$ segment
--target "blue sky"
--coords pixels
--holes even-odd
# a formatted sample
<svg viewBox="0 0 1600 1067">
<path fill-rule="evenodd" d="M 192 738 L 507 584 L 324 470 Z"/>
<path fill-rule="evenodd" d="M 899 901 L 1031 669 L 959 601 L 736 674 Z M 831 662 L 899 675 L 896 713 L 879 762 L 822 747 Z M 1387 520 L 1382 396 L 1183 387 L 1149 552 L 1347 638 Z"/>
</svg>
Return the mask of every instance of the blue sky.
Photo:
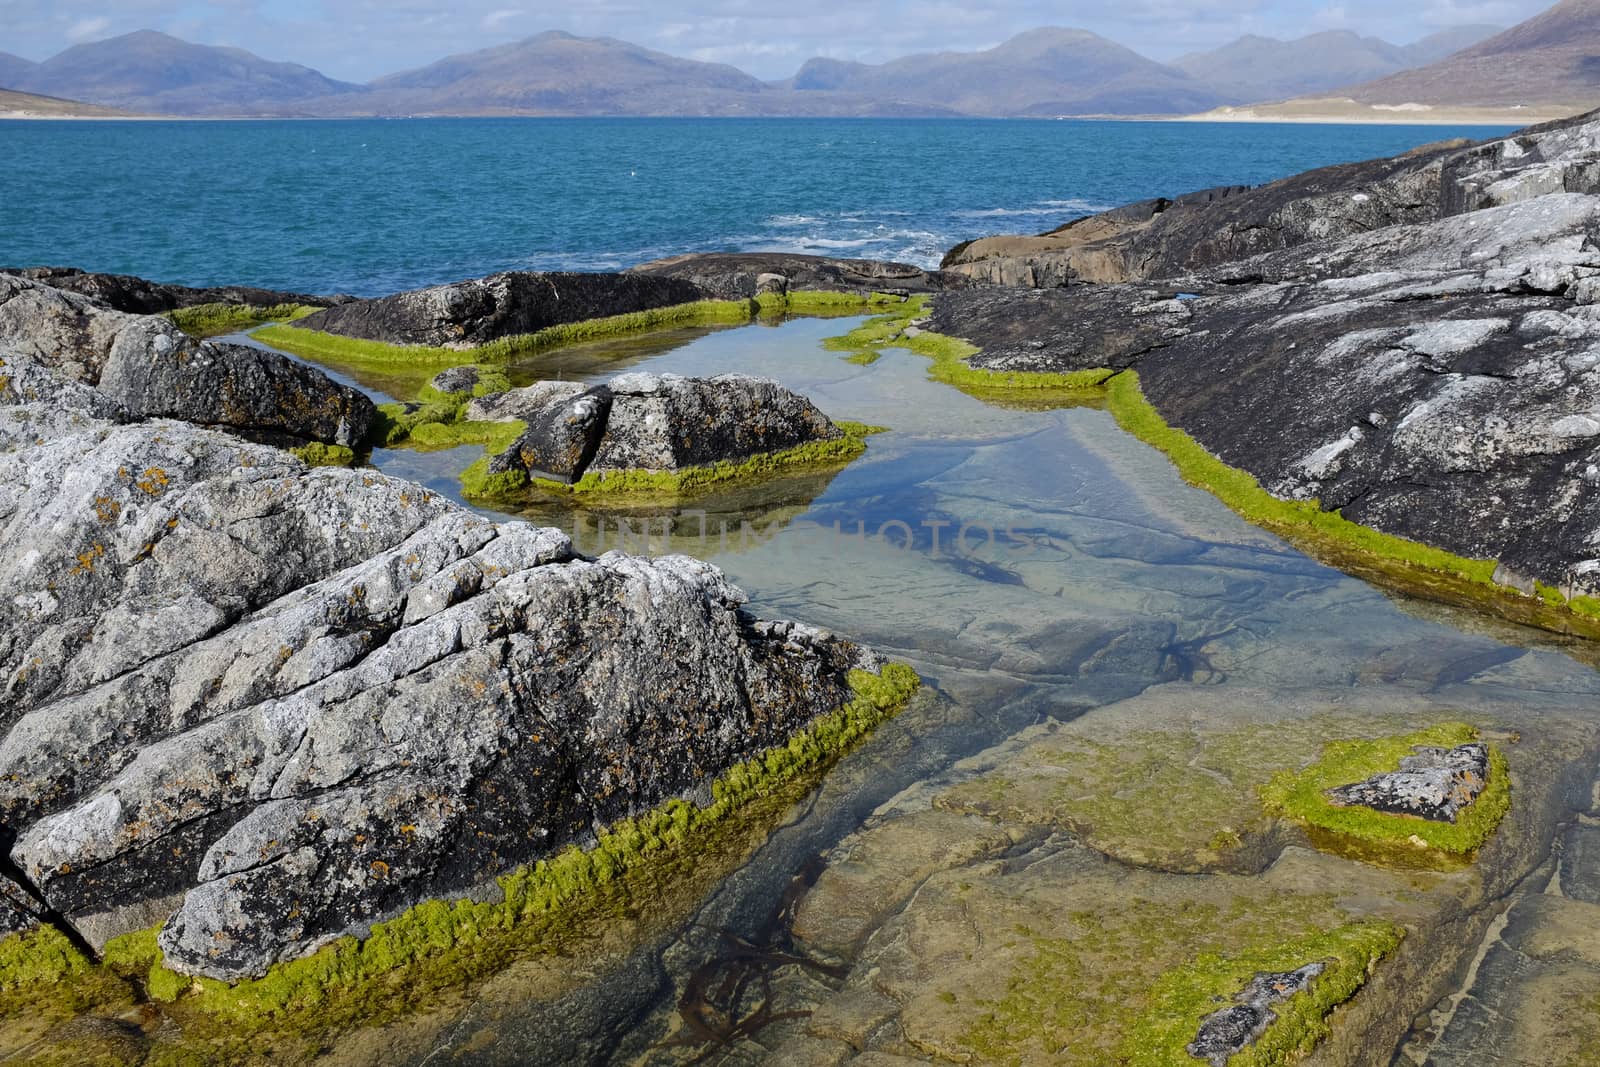
<svg viewBox="0 0 1600 1067">
<path fill-rule="evenodd" d="M 1404 44 L 1444 27 L 1475 23 L 1512 24 L 1550 6 L 1553 0 L 1121 0 L 1113 4 L 1075 0 L 967 0 L 808 0 L 801 4 L 754 0 L 270 0 L 119 0 L 115 3 L 80 0 L 0 0 L 0 50 L 42 60 L 69 45 L 143 28 L 159 29 L 201 43 L 238 45 L 271 59 L 304 62 L 334 77 L 357 81 L 430 62 L 446 54 L 506 43 L 548 29 L 616 37 L 692 58 L 731 63 L 763 78 L 785 78 L 812 55 L 876 62 L 917 51 L 981 49 L 1037 25 L 1059 25 L 1091 29 L 1159 60 L 1220 45 L 1247 32 L 1288 38 L 1330 28 L 1349 28 Z"/>
</svg>

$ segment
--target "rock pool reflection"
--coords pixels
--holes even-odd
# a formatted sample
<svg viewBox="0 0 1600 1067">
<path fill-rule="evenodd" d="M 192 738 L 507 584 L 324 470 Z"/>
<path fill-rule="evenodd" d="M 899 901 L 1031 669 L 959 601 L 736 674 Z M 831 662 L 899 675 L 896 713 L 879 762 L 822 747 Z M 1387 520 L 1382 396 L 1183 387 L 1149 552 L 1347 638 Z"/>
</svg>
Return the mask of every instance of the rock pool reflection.
<svg viewBox="0 0 1600 1067">
<path fill-rule="evenodd" d="M 502 514 L 568 529 L 586 552 L 620 547 L 694 554 L 720 565 L 751 595 L 753 610 L 836 628 L 913 664 L 930 683 L 923 697 L 844 762 L 750 857 L 669 906 L 650 901 L 572 959 L 529 960 L 434 1013 L 382 1033 L 384 1054 L 417 1062 L 844 1063 L 863 1055 L 1096 1064 L 1117 1061 L 1119 1034 L 1143 1022 L 1157 978 L 1181 972 L 1197 954 L 1255 951 L 1345 924 L 1382 920 L 1407 928 L 1382 990 L 1357 999 L 1326 1044 L 1329 1062 L 1373 1062 L 1451 987 L 1450 971 L 1474 950 L 1503 898 L 1532 892 L 1560 823 L 1588 806 L 1600 731 L 1600 675 L 1547 636 L 1391 596 L 1316 563 L 1182 482 L 1163 457 L 1120 431 L 1102 410 L 989 405 L 928 380 L 922 360 L 901 351 L 860 367 L 818 347 L 850 324 L 798 319 L 777 329 L 717 331 L 602 354 L 551 354 L 517 368 L 518 375 L 599 378 L 630 369 L 698 375 L 735 371 L 775 377 L 835 417 L 891 427 L 851 466 L 656 509 L 604 513 L 537 498 Z M 1459 720 L 1483 725 L 1511 753 L 1518 802 L 1476 867 L 1452 873 L 1400 873 L 1327 854 L 1262 812 L 1256 792 L 1274 770 L 1314 760 L 1325 742 Z M 378 467 L 449 491 L 470 451 L 377 453 Z M 1413 1035 L 1409 1053 L 1449 1055 L 1454 1014 L 1440 1008 L 1434 1034 Z M 1563 868 L 1568 899 L 1596 895 L 1592 865 Z M 371 1033 L 336 1049 L 335 1060 L 371 1062 Z M 1519 923 L 1557 911 L 1523 905 Z"/>
</svg>

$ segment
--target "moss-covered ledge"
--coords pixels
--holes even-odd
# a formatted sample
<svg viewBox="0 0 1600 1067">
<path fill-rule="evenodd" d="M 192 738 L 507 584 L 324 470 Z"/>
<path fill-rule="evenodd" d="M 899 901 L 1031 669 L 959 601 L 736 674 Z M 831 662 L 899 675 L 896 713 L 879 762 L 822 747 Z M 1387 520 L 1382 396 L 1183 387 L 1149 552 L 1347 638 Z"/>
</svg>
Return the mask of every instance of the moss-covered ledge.
<svg viewBox="0 0 1600 1067">
<path fill-rule="evenodd" d="M 867 366 L 887 348 L 905 349 L 932 360 L 929 376 L 981 399 L 1005 399 L 1016 396 L 1037 397 L 1045 393 L 1081 394 L 1098 392 L 1115 371 L 1099 369 L 1062 373 L 1044 372 L 996 371 L 972 366 L 967 360 L 981 350 L 966 341 L 940 334 L 917 330 L 912 324 L 926 314 L 928 298 L 919 295 L 889 313 L 873 318 L 845 335 L 825 341 L 824 348 L 848 354 L 846 360 Z"/>
<path fill-rule="evenodd" d="M 154 928 L 110 941 L 99 964 L 86 960 L 54 929 L 0 941 L 0 1021 L 17 1012 L 46 1011 L 56 1017 L 128 1002 L 131 988 L 156 1005 L 183 1030 L 180 1041 L 160 1049 L 174 1062 L 231 1062 L 310 1053 L 342 1029 L 374 1026 L 407 1015 L 439 995 L 496 972 L 523 955 L 564 952 L 596 936 L 597 924 L 640 913 L 640 900 L 652 901 L 648 914 L 669 922 L 677 895 L 687 895 L 687 906 L 756 848 L 776 818 L 807 793 L 830 766 L 906 705 L 921 684 L 915 670 L 891 663 L 878 674 L 851 672 L 852 700 L 779 746 L 728 770 L 711 787 L 712 802 L 703 807 L 679 799 L 608 828 L 587 851 L 574 846 L 498 878 L 499 900 L 430 900 L 374 927 L 367 939 L 345 937 L 304 958 L 276 965 L 266 976 L 232 985 L 178 974 L 164 967 Z"/>
<path fill-rule="evenodd" d="M 1287 501 L 1271 495 L 1249 472 L 1229 466 L 1180 429 L 1170 425 L 1143 395 L 1137 372 L 1129 370 L 1107 379 L 1106 390 L 1109 410 L 1124 429 L 1166 454 L 1186 481 L 1215 495 L 1243 518 L 1285 537 L 1310 556 L 1359 577 L 1429 599 L 1485 611 L 1528 626 L 1595 639 L 1600 638 L 1600 599 L 1580 596 L 1569 600 L 1553 589 L 1541 585 L 1537 597 L 1495 582 L 1496 561 L 1470 559 L 1349 521 L 1336 511 L 1325 511 L 1319 501 Z"/>
<path fill-rule="evenodd" d="M 296 321 L 322 309 L 314 306 L 298 304 L 257 305 L 241 304 L 212 303 L 177 309 L 165 313 L 168 319 L 190 336 L 202 339 L 248 330 L 270 323 L 282 323 Z"/>
<path fill-rule="evenodd" d="M 1498 561 L 1471 559 L 1353 522 L 1315 501 L 1287 501 L 1271 495 L 1251 473 L 1224 463 L 1184 431 L 1169 424 L 1144 395 L 1137 371 L 1097 368 L 1065 373 L 987 370 L 968 362 L 980 350 L 961 339 L 915 330 L 910 324 L 925 312 L 926 297 L 917 297 L 893 312 L 873 319 L 847 334 L 824 343 L 829 349 L 853 354 L 847 358 L 864 364 L 887 348 L 904 348 L 932 359 L 931 376 L 979 399 L 1003 402 L 1033 395 L 1072 403 L 1094 398 L 1102 401 L 1123 429 L 1166 454 L 1187 482 L 1212 494 L 1246 520 L 1282 536 L 1310 556 L 1354 576 L 1425 599 L 1485 612 L 1519 624 L 1590 639 L 1600 639 L 1600 597 L 1577 596 L 1569 599 L 1556 589 L 1537 582 L 1535 596 L 1494 581 Z"/>
<path fill-rule="evenodd" d="M 353 338 L 287 325 L 269 325 L 252 335 L 263 343 L 305 358 L 357 365 L 447 367 L 471 363 L 502 363 L 557 347 L 672 328 L 745 325 L 769 315 L 839 315 L 892 306 L 906 301 L 902 296 L 883 294 L 864 295 L 829 291 L 796 291 L 785 294 L 770 293 L 748 300 L 707 300 L 548 327 L 535 332 L 502 338 L 480 346 L 459 348 L 396 344 Z"/>
</svg>

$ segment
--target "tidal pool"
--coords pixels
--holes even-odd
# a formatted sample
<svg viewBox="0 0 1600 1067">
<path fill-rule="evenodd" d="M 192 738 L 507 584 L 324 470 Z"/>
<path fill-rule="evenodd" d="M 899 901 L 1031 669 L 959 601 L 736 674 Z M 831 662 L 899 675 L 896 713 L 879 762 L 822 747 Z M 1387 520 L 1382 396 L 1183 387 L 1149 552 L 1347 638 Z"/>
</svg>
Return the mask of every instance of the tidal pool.
<svg viewBox="0 0 1600 1067">
<path fill-rule="evenodd" d="M 798 319 L 768 328 L 673 332 L 552 352 L 511 368 L 513 379 L 603 379 L 626 370 L 767 375 L 810 397 L 831 417 L 890 427 L 849 467 L 776 480 L 672 506 L 609 512 L 539 497 L 492 514 L 564 528 L 584 551 L 684 552 L 718 564 L 749 593 L 753 612 L 828 626 L 914 665 L 928 684 L 913 705 L 847 758 L 748 853 L 710 863 L 699 885 L 663 888 L 590 944 L 526 961 L 399 1026 L 352 1036 L 328 1051 L 333 1063 L 889 1064 L 908 1061 L 1097 1064 L 1186 1062 L 1137 1045 L 1163 980 L 1202 959 L 1238 957 L 1349 923 L 1393 923 L 1406 937 L 1367 989 L 1333 1017 L 1318 1063 L 1458 1064 L 1515 1046 L 1538 1062 L 1580 1062 L 1600 1048 L 1600 937 L 1600 852 L 1591 818 L 1600 736 L 1600 683 L 1592 647 L 1384 592 L 1318 564 L 1182 481 L 1167 461 L 1093 407 L 986 403 L 928 379 L 924 359 L 900 350 L 862 367 L 820 347 L 856 321 Z M 1395 735 L 1443 721 L 1470 722 L 1509 754 L 1513 811 L 1474 867 L 1452 871 L 1380 867 L 1322 847 L 1263 811 L 1258 791 L 1276 770 L 1303 767 L 1331 740 Z M 376 452 L 374 466 L 460 498 L 455 476 L 480 450 Z M 407 395 L 426 378 L 329 367 L 381 398 Z"/>
</svg>

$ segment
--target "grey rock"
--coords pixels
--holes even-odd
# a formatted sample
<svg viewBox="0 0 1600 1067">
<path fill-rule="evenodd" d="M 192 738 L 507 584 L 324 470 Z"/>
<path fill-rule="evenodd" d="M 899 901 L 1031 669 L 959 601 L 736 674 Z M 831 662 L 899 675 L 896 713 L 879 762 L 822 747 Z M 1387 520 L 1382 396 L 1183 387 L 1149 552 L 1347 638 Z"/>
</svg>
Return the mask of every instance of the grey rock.
<svg viewBox="0 0 1600 1067">
<path fill-rule="evenodd" d="M 1231 1058 L 1257 1042 L 1277 1018 L 1273 1009 L 1308 987 L 1326 969 L 1324 964 L 1316 961 L 1292 972 L 1258 973 L 1235 998 L 1235 1004 L 1214 1013 L 1203 1020 L 1195 1040 L 1186 1049 L 1192 1057 L 1206 1060 L 1214 1067 L 1225 1067 Z"/>
<path fill-rule="evenodd" d="M 484 380 L 484 367 L 469 364 L 448 368 L 429 381 L 429 386 L 439 392 L 450 395 L 463 395 L 470 396 Z"/>
<path fill-rule="evenodd" d="M 572 400 L 585 391 L 585 386 L 579 382 L 541 381 L 528 386 L 476 398 L 469 402 L 466 412 L 468 418 L 475 421 L 529 421 L 553 402 Z"/>
<path fill-rule="evenodd" d="M 115 421 L 121 410 L 30 360 L 7 357 L 12 385 L 0 392 L 0 451 L 21 475 L 0 490 L 0 571 L 13 595 L 0 602 L 0 822 L 17 880 L 0 908 L 7 930 L 26 929 L 42 908 L 93 944 L 166 919 L 161 941 L 170 966 L 227 980 L 255 973 L 426 900 L 478 891 L 510 867 L 592 839 L 595 828 L 702 790 L 705 782 L 849 701 L 848 672 L 880 665 L 873 654 L 817 629 L 752 620 L 741 593 L 711 566 L 688 558 L 578 557 L 559 531 L 489 522 L 419 487 L 370 472 L 308 468 L 282 451 L 171 420 Z"/>
<path fill-rule="evenodd" d="M 206 304 L 269 306 L 288 304 L 321 307 L 348 301 L 350 297 L 326 297 L 245 286 L 191 287 L 155 282 L 133 276 L 84 271 L 76 268 L 47 266 L 26 268 L 0 268 L 0 274 L 14 274 L 59 289 L 87 296 L 112 309 L 137 314 L 153 314 Z"/>
<path fill-rule="evenodd" d="M 705 296 L 694 283 L 673 278 L 622 274 L 547 272 L 509 272 L 332 307 L 290 325 L 351 337 L 396 344 L 460 347 L 478 346 L 501 338 L 532 333 L 553 326 L 694 302 Z"/>
<path fill-rule="evenodd" d="M 540 406 L 519 411 L 530 428 L 509 450 L 491 461 L 492 471 L 525 470 L 572 481 L 588 472 L 671 471 L 776 452 L 810 442 L 839 439 L 843 433 L 808 400 L 770 380 L 739 375 L 706 378 L 630 373 L 613 378 L 603 386 L 575 394 L 562 383 L 543 383 L 545 391 L 535 394 L 530 386 L 526 403 Z M 497 398 L 489 398 L 495 411 L 507 410 Z"/>
<path fill-rule="evenodd" d="M 312 440 L 351 446 L 362 441 L 374 415 L 374 407 L 361 391 L 335 383 L 320 371 L 277 354 L 250 347 L 193 340 L 162 317 L 121 313 L 80 295 L 57 290 L 18 276 L 0 274 L 0 349 L 34 361 L 80 383 L 90 385 L 134 415 L 172 417 L 264 439 Z"/>
<path fill-rule="evenodd" d="M 1432 821 L 1454 823 L 1461 812 L 1474 802 L 1486 786 L 1489 773 L 1489 755 L 1487 745 L 1471 743 L 1450 749 L 1418 746 L 1413 755 L 1402 758 L 1399 770 L 1373 776 L 1365 781 L 1328 790 L 1328 796 L 1334 803 L 1343 806 L 1361 806 L 1388 813 L 1412 816 Z"/>
</svg>

